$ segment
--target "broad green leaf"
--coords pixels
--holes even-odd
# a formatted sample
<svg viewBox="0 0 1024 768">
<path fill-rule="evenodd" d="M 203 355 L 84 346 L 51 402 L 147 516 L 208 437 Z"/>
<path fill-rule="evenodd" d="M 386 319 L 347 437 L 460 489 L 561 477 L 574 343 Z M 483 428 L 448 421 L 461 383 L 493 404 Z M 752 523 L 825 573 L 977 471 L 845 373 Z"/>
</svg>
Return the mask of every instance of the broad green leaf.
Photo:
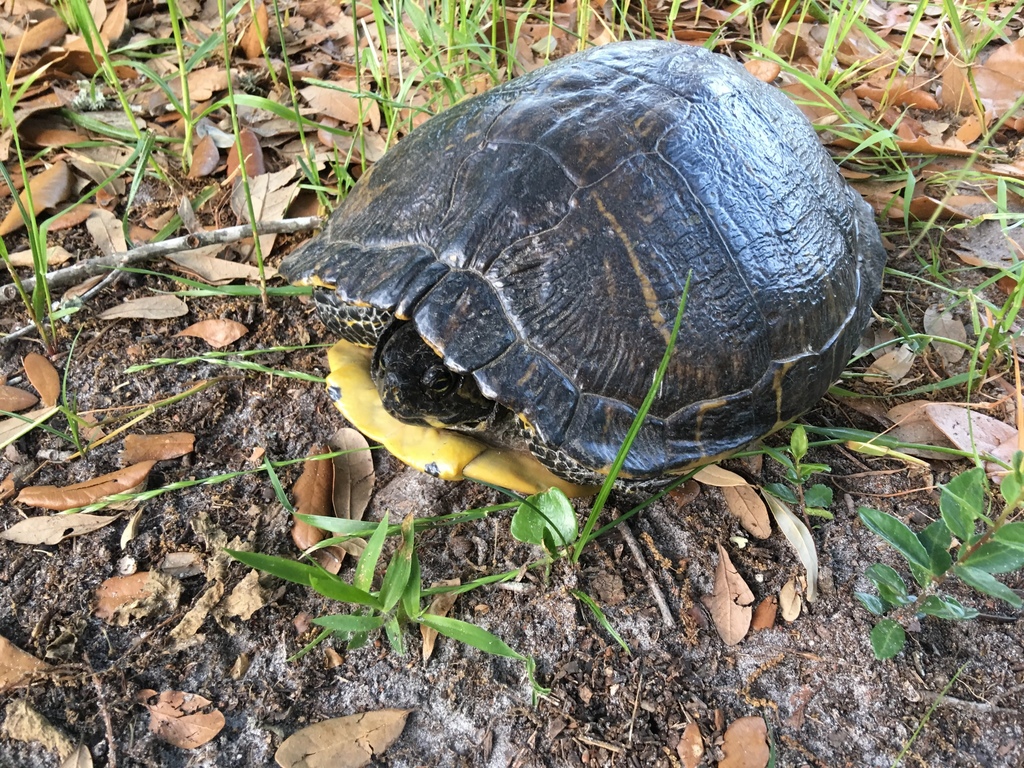
<svg viewBox="0 0 1024 768">
<path fill-rule="evenodd" d="M 940 512 L 950 532 L 962 541 L 968 541 L 973 534 L 975 520 L 984 515 L 984 500 L 986 485 L 984 469 L 976 467 L 953 478 L 942 490 L 940 496 Z"/>
<path fill-rule="evenodd" d="M 353 579 L 353 586 L 368 591 L 372 588 L 373 578 L 382 550 L 383 545 L 386 538 L 388 526 L 388 513 L 386 513 L 377 525 L 376 529 L 367 541 L 367 545 L 357 563 Z"/>
<path fill-rule="evenodd" d="M 1012 547 L 1024 549 L 1024 522 L 1012 522 L 1003 525 L 994 531 L 991 540 L 1000 542 Z"/>
<path fill-rule="evenodd" d="M 410 574 L 405 590 L 402 596 L 402 607 L 407 617 L 413 618 L 419 615 L 420 611 L 421 591 L 421 576 L 418 556 L 414 551 L 412 557 Z"/>
<path fill-rule="evenodd" d="M 834 515 L 829 510 L 821 508 L 809 507 L 805 507 L 804 512 L 809 516 L 816 517 L 828 520 L 834 520 Z"/>
<path fill-rule="evenodd" d="M 578 532 L 578 526 L 576 514 L 568 498 L 560 489 L 552 488 L 547 491 L 530 496 L 520 505 L 511 522 L 511 534 L 519 541 L 540 546 L 545 546 L 545 531 L 549 532 L 549 540 L 556 543 L 557 548 L 564 547 L 576 539 Z"/>
<path fill-rule="evenodd" d="M 902 626 L 894 620 L 888 619 L 882 619 L 873 629 L 870 636 L 873 651 L 876 658 L 880 660 L 890 659 L 898 654 L 902 649 L 906 640 L 905 632 Z"/>
<path fill-rule="evenodd" d="M 940 518 L 929 525 L 918 534 L 918 538 L 927 551 L 931 565 L 931 572 L 938 575 L 946 572 L 952 566 L 952 560 L 949 550 L 952 543 L 952 538 L 944 520 Z"/>
<path fill-rule="evenodd" d="M 880 563 L 876 563 L 866 569 L 865 576 L 874 583 L 882 600 L 894 606 L 905 605 L 914 602 L 914 598 L 909 595 L 907 587 L 901 576 L 890 566 Z"/>
<path fill-rule="evenodd" d="M 370 593 L 348 584 L 338 577 L 322 570 L 317 570 L 317 572 L 311 575 L 309 586 L 318 593 L 330 599 L 342 602 L 366 606 L 378 610 L 382 610 L 383 606 L 380 600 Z"/>
<path fill-rule="evenodd" d="M 1000 492 L 1006 503 L 1015 505 L 1019 502 L 1024 484 L 1024 452 L 1016 451 L 1011 458 L 1011 470 L 1003 479 L 1000 484 Z"/>
<path fill-rule="evenodd" d="M 1024 601 L 1011 589 L 994 578 L 991 574 L 979 569 L 961 565 L 956 565 L 953 569 L 957 576 L 967 584 L 984 594 L 1003 600 L 1016 608 L 1022 607 Z"/>
<path fill-rule="evenodd" d="M 968 560 L 961 561 L 965 565 L 985 571 L 991 574 L 1000 574 L 1018 570 L 1024 566 L 1024 547 L 1019 548 L 991 539 L 971 554 Z"/>
<path fill-rule="evenodd" d="M 861 507 L 858 512 L 860 518 L 868 528 L 884 539 L 906 558 L 909 564 L 925 572 L 930 572 L 931 564 L 929 556 L 923 545 L 911 529 L 898 519 L 887 514 L 867 507 Z M 921 582 L 921 573 L 915 572 L 915 578 L 925 587 L 928 581 Z"/>
<path fill-rule="evenodd" d="M 335 632 L 349 633 L 360 632 L 368 632 L 380 628 L 384 623 L 384 617 L 377 615 L 366 616 L 354 615 L 330 615 L 314 619 L 313 623 Z"/>
<path fill-rule="evenodd" d="M 833 492 L 831 488 L 822 484 L 816 484 L 804 490 L 804 502 L 806 507 L 822 508 L 826 509 L 831 506 L 833 499 Z"/>
<path fill-rule="evenodd" d="M 798 462 L 806 455 L 808 448 L 808 441 L 806 431 L 802 425 L 796 425 L 793 430 L 790 445 L 790 450 L 795 461 Z"/>
<path fill-rule="evenodd" d="M 795 505 L 799 505 L 799 499 L 790 487 L 781 483 L 770 483 L 763 486 L 763 490 L 788 504 Z"/>
<path fill-rule="evenodd" d="M 954 598 L 946 596 L 930 595 L 923 600 L 918 608 L 918 613 L 951 620 L 962 620 L 975 618 L 979 613 L 976 609 L 964 606 Z"/>
<path fill-rule="evenodd" d="M 266 554 L 225 549 L 230 556 L 246 565 L 290 582 L 307 586 L 312 586 L 312 577 L 324 572 L 319 568 L 292 560 Z"/>
<path fill-rule="evenodd" d="M 384 624 L 385 633 L 387 637 L 392 650 L 399 655 L 405 655 L 404 644 L 400 625 L 397 619 L 394 617 Z"/>
<path fill-rule="evenodd" d="M 631 655 L 631 649 L 627 643 L 612 625 L 605 615 L 597 602 L 583 591 L 579 590 L 570 590 L 571 594 L 590 609 L 599 623 L 605 630 L 623 649 L 626 653 Z"/>
<path fill-rule="evenodd" d="M 884 615 L 887 610 L 893 605 L 888 603 L 878 596 L 867 593 L 857 591 L 853 594 L 864 606 L 867 610 L 876 615 Z"/>
<path fill-rule="evenodd" d="M 432 628 L 439 633 L 493 655 L 525 661 L 526 657 L 511 648 L 496 636 L 479 626 L 457 619 L 426 614 L 422 614 L 416 620 L 420 623 Z"/>
<path fill-rule="evenodd" d="M 380 598 L 385 612 L 390 611 L 399 601 L 406 589 L 410 575 L 414 544 L 413 528 L 414 516 L 410 513 L 402 523 L 403 544 L 395 552 L 384 575 L 380 591 Z"/>
</svg>

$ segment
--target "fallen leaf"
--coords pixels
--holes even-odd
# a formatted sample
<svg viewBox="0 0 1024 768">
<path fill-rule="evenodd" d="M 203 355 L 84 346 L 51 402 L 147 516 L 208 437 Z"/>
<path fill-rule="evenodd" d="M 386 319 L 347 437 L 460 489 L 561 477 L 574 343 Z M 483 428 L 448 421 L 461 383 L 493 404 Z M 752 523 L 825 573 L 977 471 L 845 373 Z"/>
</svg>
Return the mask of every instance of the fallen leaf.
<svg viewBox="0 0 1024 768">
<path fill-rule="evenodd" d="M 202 178 L 211 175 L 219 165 L 220 161 L 219 149 L 211 136 L 207 135 L 198 142 L 194 149 L 188 175 L 190 179 Z"/>
<path fill-rule="evenodd" d="M 56 369 L 48 359 L 37 353 L 29 353 L 23 360 L 23 366 L 29 381 L 39 394 L 44 405 L 51 408 L 58 402 L 61 391 L 61 384 L 60 377 Z"/>
<path fill-rule="evenodd" d="M 59 411 L 55 405 L 35 410 L 28 413 L 0 420 L 0 447 L 5 447 L 29 432 L 37 426 L 43 423 Z"/>
<path fill-rule="evenodd" d="M 781 67 L 777 62 L 761 59 L 751 59 L 744 62 L 744 66 L 751 75 L 764 82 L 771 83 L 778 77 L 781 71 Z"/>
<path fill-rule="evenodd" d="M 254 281 L 259 279 L 259 270 L 255 266 L 212 257 L 206 254 L 219 252 L 223 250 L 223 246 L 215 245 L 210 247 L 169 255 L 166 258 L 197 277 L 213 285 L 220 285 L 239 279 Z M 277 274 L 275 269 L 267 267 L 264 272 L 267 279 Z"/>
<path fill-rule="evenodd" d="M 125 437 L 124 449 L 120 457 L 122 464 L 130 465 L 146 461 L 156 461 L 174 459 L 188 454 L 193 451 L 195 437 L 193 433 L 176 432 L 153 435 L 140 435 L 130 434 Z"/>
<path fill-rule="evenodd" d="M 797 553 L 806 571 L 807 588 L 806 593 L 806 600 L 810 603 L 815 601 L 816 597 L 819 567 L 816 548 L 810 532 L 801 519 L 796 516 L 786 504 L 776 497 L 766 493 L 765 498 L 780 530 Z"/>
<path fill-rule="evenodd" d="M 37 674 L 50 668 L 49 664 L 20 649 L 4 637 L 0 635 L 0 691 L 15 686 Z"/>
<path fill-rule="evenodd" d="M 243 621 L 248 621 L 255 612 L 266 605 L 272 597 L 273 591 L 260 584 L 260 572 L 254 569 L 249 572 L 227 595 L 214 611 L 215 618 L 224 626 L 223 618 L 239 618 Z"/>
<path fill-rule="evenodd" d="M 240 132 L 240 141 L 232 143 L 227 160 L 227 170 L 229 178 L 233 178 L 239 168 L 239 145 L 240 145 L 246 173 L 250 178 L 266 173 L 262 149 L 258 135 L 249 128 L 242 128 Z"/>
<path fill-rule="evenodd" d="M 324 516 L 332 514 L 333 464 L 327 460 L 310 458 L 303 463 L 303 472 L 292 488 L 292 494 L 295 500 L 295 511 L 300 514 Z M 325 531 L 293 516 L 292 540 L 300 550 L 305 551 L 326 537 Z M 328 452 L 327 446 L 319 445 L 313 448 L 314 455 L 321 455 Z"/>
<path fill-rule="evenodd" d="M 677 753 L 682 763 L 684 768 L 697 768 L 701 763 L 705 751 L 702 736 L 698 725 L 691 721 L 685 728 L 677 747 Z"/>
<path fill-rule="evenodd" d="M 176 336 L 184 336 L 200 338 L 207 342 L 212 347 L 219 349 L 231 344 L 248 333 L 248 327 L 236 321 L 224 319 L 210 319 L 195 323 L 179 332 Z"/>
<path fill-rule="evenodd" d="M 92 212 L 86 220 L 86 227 L 100 251 L 106 256 L 110 256 L 116 253 L 125 253 L 128 248 L 121 221 L 109 211 L 99 208 Z"/>
<path fill-rule="evenodd" d="M 36 24 L 29 26 L 22 34 L 10 36 L 4 40 L 4 48 L 10 57 L 15 52 L 21 55 L 43 50 L 57 43 L 68 31 L 67 27 L 59 16 L 55 13 L 42 19 Z"/>
<path fill-rule="evenodd" d="M 96 317 L 102 320 L 129 318 L 154 320 L 174 318 L 187 314 L 188 308 L 184 301 L 174 296 L 166 294 L 156 296 L 130 300 L 98 313 Z"/>
<path fill-rule="evenodd" d="M 148 709 L 151 715 L 149 729 L 159 738 L 167 743 L 182 749 L 194 749 L 212 740 L 224 727 L 225 719 L 220 710 L 212 707 L 212 702 L 200 695 L 179 691 L 165 691 L 159 694 L 154 690 L 149 689 L 138 692 L 137 700 Z M 157 697 L 156 702 L 152 702 L 153 697 Z"/>
<path fill-rule="evenodd" d="M 124 33 L 125 26 L 127 19 L 127 0 L 116 0 L 113 7 L 102 24 L 100 31 L 100 35 L 103 40 L 109 47 L 111 43 L 120 39 Z"/>
<path fill-rule="evenodd" d="M 758 538 L 765 539 L 771 535 L 771 530 L 767 507 L 757 492 L 752 486 L 744 484 L 739 486 L 729 486 L 721 488 L 729 513 L 738 518 L 745 531 Z"/>
<path fill-rule="evenodd" d="M 144 461 L 124 468 L 83 482 L 61 487 L 50 485 L 24 487 L 17 499 L 17 503 L 58 511 L 62 511 L 91 504 L 114 494 L 130 493 L 145 483 L 155 463 L 154 461 Z"/>
<path fill-rule="evenodd" d="M 341 428 L 330 439 L 329 444 L 332 450 L 347 452 L 333 458 L 334 472 L 334 482 L 332 499 L 335 517 L 356 520 L 362 520 L 371 496 L 375 481 L 375 476 L 372 457 L 367 440 L 359 431 L 349 428 Z"/>
<path fill-rule="evenodd" d="M 298 731 L 283 742 L 275 754 L 275 760 L 281 768 L 361 768 L 369 764 L 372 758 L 380 755 L 396 740 L 403 730 L 408 716 L 413 710 L 385 709 L 351 715 L 320 722 Z"/>
<path fill-rule="evenodd" d="M 55 752 L 62 761 L 74 751 L 74 745 L 65 734 L 54 726 L 24 699 L 11 701 L 7 706 L 1 733 L 11 740 L 36 743 L 48 752 Z"/>
<path fill-rule="evenodd" d="M 752 621 L 751 625 L 753 630 L 758 631 L 774 628 L 779 601 L 775 596 L 771 595 L 762 600 L 754 609 Z"/>
<path fill-rule="evenodd" d="M 5 385 L 0 385 L 0 410 L 15 413 L 22 411 L 33 406 L 38 402 L 39 398 L 27 391 L 16 387 Z"/>
<path fill-rule="evenodd" d="M 142 571 L 131 575 L 111 577 L 102 582 L 95 590 L 95 597 L 97 601 L 94 613 L 97 617 L 109 623 L 114 623 L 120 626 L 125 626 L 127 622 L 122 623 L 113 621 L 128 604 L 136 603 L 152 596 L 154 592 L 153 586 L 148 585 L 150 572 Z"/>
<path fill-rule="evenodd" d="M 791 578 L 784 585 L 780 591 L 778 600 L 781 614 L 783 619 L 788 623 L 795 621 L 799 617 L 802 606 L 802 599 L 797 587 L 796 580 Z"/>
<path fill-rule="evenodd" d="M 58 266 L 66 262 L 72 258 L 72 254 L 61 246 L 48 246 L 46 254 L 46 262 L 47 266 Z M 10 260 L 13 266 L 25 268 L 34 268 L 34 259 L 31 250 L 23 250 L 10 254 Z"/>
<path fill-rule="evenodd" d="M 750 626 L 754 596 L 733 565 L 726 550 L 718 544 L 719 560 L 715 576 L 713 591 L 708 602 L 714 624 L 722 640 L 728 645 L 736 645 L 744 638 Z"/>
<path fill-rule="evenodd" d="M 733 721 L 726 729 L 721 747 L 724 757 L 718 764 L 718 768 L 765 768 L 770 758 L 770 751 L 767 741 L 767 727 L 762 717 L 744 717 Z"/>
<path fill-rule="evenodd" d="M 948 363 L 955 363 L 962 359 L 967 351 L 961 346 L 938 340 L 943 339 L 964 343 L 968 337 L 963 322 L 957 319 L 948 311 L 943 311 L 940 307 L 933 305 L 927 308 L 924 315 L 923 326 L 926 333 L 937 338 L 932 340 L 930 344 L 941 357 Z"/>
<path fill-rule="evenodd" d="M 692 478 L 703 484 L 716 487 L 744 486 L 749 485 L 748 481 L 738 474 L 714 464 L 711 464 L 700 468 Z"/>
<path fill-rule="evenodd" d="M 872 363 L 868 370 L 869 373 L 886 375 L 895 383 L 900 383 L 911 369 L 915 359 L 915 355 L 908 345 L 903 345 L 885 354 Z"/>
<path fill-rule="evenodd" d="M 61 764 L 59 768 L 92 768 L 93 762 L 91 754 L 88 747 L 84 744 L 80 744 Z"/>
<path fill-rule="evenodd" d="M 954 447 L 964 451 L 986 454 L 995 452 L 1002 444 L 1011 443 L 1018 438 L 1016 429 L 988 415 L 971 410 L 960 405 L 919 401 L 912 401 L 895 407 L 886 414 L 897 424 L 889 434 L 901 441 L 944 447 Z M 908 453 L 919 456 L 945 458 L 944 454 L 935 454 L 917 449 L 903 449 Z"/>
<path fill-rule="evenodd" d="M 84 535 L 104 527 L 117 520 L 118 516 L 99 516 L 86 514 L 29 517 L 20 521 L 7 530 L 0 533 L 0 538 L 18 543 L 33 545 L 48 544 L 55 545 L 66 539 Z"/>
<path fill-rule="evenodd" d="M 247 59 L 256 59 L 261 57 L 267 43 L 269 27 L 268 22 L 268 13 L 265 3 L 259 2 L 255 8 L 255 13 L 242 36 L 239 44 Z"/>
<path fill-rule="evenodd" d="M 457 599 L 457 594 L 453 592 L 445 592 L 437 595 L 426 610 L 427 614 L 444 617 L 449 613 Z M 436 630 L 421 623 L 419 626 L 422 639 L 422 661 L 427 662 L 432 655 L 438 634 Z M 433 583 L 431 587 L 448 586 L 457 586 L 461 584 L 461 579 L 454 578 Z"/>
<path fill-rule="evenodd" d="M 70 195 L 72 188 L 72 174 L 68 165 L 63 161 L 59 161 L 30 179 L 29 184 L 32 200 L 32 208 L 36 214 L 53 207 L 64 201 Z M 0 235 L 5 236 L 11 234 L 25 225 L 19 206 L 14 205 L 0 224 Z M 28 191 L 23 190 L 19 196 L 23 207 L 29 208 Z"/>
</svg>

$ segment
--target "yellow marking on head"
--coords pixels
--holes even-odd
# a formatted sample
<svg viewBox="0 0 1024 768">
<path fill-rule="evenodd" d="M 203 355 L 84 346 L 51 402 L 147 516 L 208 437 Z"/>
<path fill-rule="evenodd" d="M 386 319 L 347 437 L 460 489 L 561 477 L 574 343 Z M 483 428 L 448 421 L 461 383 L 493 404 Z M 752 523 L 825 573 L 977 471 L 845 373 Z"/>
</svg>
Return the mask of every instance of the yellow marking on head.
<svg viewBox="0 0 1024 768">
<path fill-rule="evenodd" d="M 367 437 L 380 443 L 398 459 L 410 466 L 446 480 L 477 479 L 527 494 L 536 493 L 557 486 L 570 496 L 593 495 L 597 489 L 574 485 L 552 474 L 531 454 L 494 448 L 470 436 L 443 429 L 405 424 L 389 414 L 383 406 L 369 372 L 372 350 L 341 340 L 327 352 L 331 372 L 327 379 L 328 388 L 337 387 L 342 395 L 336 406 L 350 423 Z"/>
</svg>

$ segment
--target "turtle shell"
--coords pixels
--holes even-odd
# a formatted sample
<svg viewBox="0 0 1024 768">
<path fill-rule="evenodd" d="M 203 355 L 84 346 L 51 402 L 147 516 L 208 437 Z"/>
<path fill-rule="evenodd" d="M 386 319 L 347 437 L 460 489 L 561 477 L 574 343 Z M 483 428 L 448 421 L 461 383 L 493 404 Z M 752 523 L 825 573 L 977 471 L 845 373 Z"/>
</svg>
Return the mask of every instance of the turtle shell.
<svg viewBox="0 0 1024 768">
<path fill-rule="evenodd" d="M 616 43 L 574 55 L 448 109 L 408 135 L 359 181 L 319 235 L 285 261 L 280 272 L 293 282 L 333 286 L 341 300 L 378 307 L 411 322 L 453 370 L 472 373 L 483 393 L 526 419 L 541 442 L 600 474 L 608 469 L 626 435 L 664 354 L 688 275 L 692 278 L 681 329 L 664 381 L 623 468 L 623 477 L 646 478 L 675 473 L 743 447 L 810 409 L 840 375 L 870 318 L 886 257 L 870 208 L 843 180 L 808 122 L 786 97 L 725 56 L 666 41 Z"/>
</svg>

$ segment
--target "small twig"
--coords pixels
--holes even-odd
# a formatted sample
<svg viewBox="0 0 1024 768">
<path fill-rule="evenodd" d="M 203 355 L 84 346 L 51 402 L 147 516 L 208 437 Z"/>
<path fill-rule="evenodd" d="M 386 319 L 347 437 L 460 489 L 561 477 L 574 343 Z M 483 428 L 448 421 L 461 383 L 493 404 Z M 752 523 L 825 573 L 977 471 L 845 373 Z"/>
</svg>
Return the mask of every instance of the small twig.
<svg viewBox="0 0 1024 768">
<path fill-rule="evenodd" d="M 919 691 L 922 700 L 935 705 L 962 709 L 975 712 L 994 713 L 1010 713 L 1020 711 L 1016 709 L 1001 707 L 992 702 L 986 701 L 969 701 L 929 691 Z"/>
<path fill-rule="evenodd" d="M 663 593 L 645 559 L 638 543 L 626 524 L 618 525 L 618 531 L 632 553 L 661 613 L 665 625 L 669 628 L 675 628 L 675 621 Z"/>
<path fill-rule="evenodd" d="M 634 727 L 642 689 L 642 685 L 643 679 L 641 670 L 638 675 L 637 689 L 630 720 L 630 724 L 628 733 L 627 744 L 632 746 Z"/>
<path fill-rule="evenodd" d="M 621 746 L 605 741 L 585 736 L 586 735 L 576 735 L 574 738 L 578 741 L 588 745 L 604 749 L 617 754 L 621 754 L 625 751 Z"/>
<path fill-rule="evenodd" d="M 290 233 L 312 230 L 320 226 L 323 221 L 318 217 L 303 217 L 276 221 L 259 222 L 255 225 L 241 225 L 196 233 L 155 243 L 142 245 L 129 251 L 81 261 L 71 266 L 48 274 L 46 279 L 51 290 L 64 288 L 75 284 L 90 276 L 107 272 L 112 269 L 133 265 L 170 254 L 217 244 L 233 243 L 256 235 Z M 0 287 L 0 305 L 19 299 L 19 295 L 12 284 Z M 22 281 L 23 289 L 27 292 L 34 290 L 35 278 L 31 277 Z"/>
</svg>

